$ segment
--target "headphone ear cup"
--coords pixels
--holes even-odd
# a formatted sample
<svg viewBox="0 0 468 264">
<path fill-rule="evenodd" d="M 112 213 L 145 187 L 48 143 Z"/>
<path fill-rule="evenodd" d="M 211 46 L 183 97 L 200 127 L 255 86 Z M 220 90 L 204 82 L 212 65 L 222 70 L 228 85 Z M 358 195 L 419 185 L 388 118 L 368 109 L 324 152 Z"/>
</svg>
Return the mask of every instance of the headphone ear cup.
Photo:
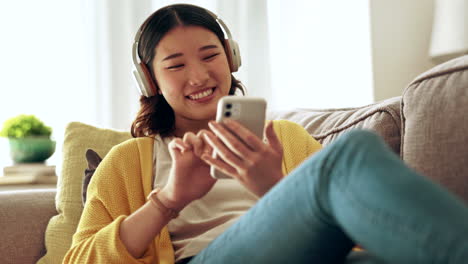
<svg viewBox="0 0 468 264">
<path fill-rule="evenodd" d="M 231 39 L 225 39 L 225 48 L 229 63 L 231 72 L 237 72 L 239 68 L 241 65 L 241 58 L 238 43 Z"/>
<path fill-rule="evenodd" d="M 147 66 L 143 63 L 137 63 L 139 64 L 134 64 L 134 66 L 133 75 L 140 92 L 140 94 L 146 97 L 150 97 L 156 95 L 157 93 L 157 87 L 153 79 Z"/>
</svg>

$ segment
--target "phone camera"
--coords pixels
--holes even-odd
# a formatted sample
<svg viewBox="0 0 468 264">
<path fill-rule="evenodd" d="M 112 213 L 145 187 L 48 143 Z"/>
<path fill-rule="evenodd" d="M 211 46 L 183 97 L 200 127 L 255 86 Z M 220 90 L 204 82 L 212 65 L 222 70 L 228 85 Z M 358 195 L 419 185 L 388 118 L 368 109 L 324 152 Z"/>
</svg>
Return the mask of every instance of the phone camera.
<svg viewBox="0 0 468 264">
<path fill-rule="evenodd" d="M 232 104 L 228 103 L 227 105 L 226 103 L 226 108 L 229 109 L 230 109 L 232 108 Z"/>
<path fill-rule="evenodd" d="M 231 112 L 227 111 L 229 112 L 225 112 L 224 116 L 225 114 L 225 117 L 230 117 L 231 116 Z"/>
</svg>

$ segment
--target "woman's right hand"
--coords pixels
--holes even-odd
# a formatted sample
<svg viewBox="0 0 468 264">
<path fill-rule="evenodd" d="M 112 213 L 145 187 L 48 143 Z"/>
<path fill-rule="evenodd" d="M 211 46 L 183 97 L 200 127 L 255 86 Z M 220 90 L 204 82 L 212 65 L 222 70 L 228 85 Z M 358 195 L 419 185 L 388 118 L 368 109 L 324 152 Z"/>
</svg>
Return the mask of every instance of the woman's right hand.
<svg viewBox="0 0 468 264">
<path fill-rule="evenodd" d="M 191 202 L 202 197 L 211 190 L 216 180 L 210 176 L 210 166 L 199 157 L 205 153 L 211 156 L 212 148 L 202 140 L 203 134 L 207 131 L 201 130 L 196 135 L 191 132 L 186 133 L 183 138 L 174 138 L 169 144 L 169 149 L 172 160 L 172 165 L 167 183 L 158 194 L 158 197 L 166 207 L 179 211 Z"/>
</svg>

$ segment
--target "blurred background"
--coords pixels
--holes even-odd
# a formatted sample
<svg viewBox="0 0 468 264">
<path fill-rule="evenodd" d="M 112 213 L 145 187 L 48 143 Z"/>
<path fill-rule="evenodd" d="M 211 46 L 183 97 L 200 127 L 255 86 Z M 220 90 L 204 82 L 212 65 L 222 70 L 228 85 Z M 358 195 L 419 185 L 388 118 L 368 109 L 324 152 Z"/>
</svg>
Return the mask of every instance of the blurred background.
<svg viewBox="0 0 468 264">
<path fill-rule="evenodd" d="M 266 97 L 270 109 L 295 108 L 331 108 L 360 106 L 400 95 L 407 84 L 419 74 L 444 61 L 465 52 L 468 46 L 467 25 L 468 9 L 465 0 L 283 0 L 207 0 L 203 1 L 125 0 L 20 0 L 22 1 L 0 1 L 0 30 L 2 37 L 0 44 L 0 122 L 20 114 L 34 114 L 53 128 L 53 136 L 57 143 L 57 151 L 47 162 L 53 164 L 60 163 L 63 135 L 67 122 L 78 121 L 97 126 L 128 131 L 138 109 L 139 95 L 131 77 L 131 47 L 137 30 L 146 17 L 162 6 L 174 3 L 188 3 L 200 5 L 217 13 L 227 24 L 240 47 L 243 65 L 235 75 L 246 85 L 249 95 Z M 0 137 L 0 163 L 8 162 L 8 141 Z M 457 35 L 457 30 L 464 32 L 464 36 Z M 452 30 L 457 37 L 451 38 Z"/>
</svg>

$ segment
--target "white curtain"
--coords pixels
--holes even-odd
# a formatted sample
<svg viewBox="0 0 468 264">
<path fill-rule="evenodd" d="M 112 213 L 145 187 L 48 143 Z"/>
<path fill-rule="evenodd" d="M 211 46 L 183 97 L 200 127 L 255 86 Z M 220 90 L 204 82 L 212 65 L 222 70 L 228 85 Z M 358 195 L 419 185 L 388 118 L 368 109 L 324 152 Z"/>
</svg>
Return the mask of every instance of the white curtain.
<svg viewBox="0 0 468 264">
<path fill-rule="evenodd" d="M 147 0 L 132 1 L 124 0 L 104 0 L 98 1 L 86 0 L 85 10 L 88 17 L 86 27 L 88 34 L 88 53 L 90 64 L 89 74 L 91 78 L 90 85 L 95 93 L 91 105 L 95 110 L 97 123 L 101 126 L 124 130 L 129 130 L 132 121 L 135 117 L 139 106 L 139 95 L 131 77 L 131 49 L 136 31 L 141 23 L 151 12 L 151 1 Z"/>
<path fill-rule="evenodd" d="M 72 121 L 79 121 L 89 123 L 95 123 L 94 92 L 88 84 L 90 80 L 87 69 L 88 64 L 85 46 L 87 36 L 83 26 L 84 16 L 81 0 L 44 0 L 40 1 L 32 0 L 0 1 L 0 31 L 2 35 L 0 46 L 0 127 L 6 119 L 22 114 L 33 114 L 53 128 L 52 136 L 57 142 L 57 149 L 49 162 L 56 165 L 61 158 L 61 145 L 66 124 Z M 10 164 L 8 141 L 4 138 L 0 138 L 0 166 Z"/>
</svg>

